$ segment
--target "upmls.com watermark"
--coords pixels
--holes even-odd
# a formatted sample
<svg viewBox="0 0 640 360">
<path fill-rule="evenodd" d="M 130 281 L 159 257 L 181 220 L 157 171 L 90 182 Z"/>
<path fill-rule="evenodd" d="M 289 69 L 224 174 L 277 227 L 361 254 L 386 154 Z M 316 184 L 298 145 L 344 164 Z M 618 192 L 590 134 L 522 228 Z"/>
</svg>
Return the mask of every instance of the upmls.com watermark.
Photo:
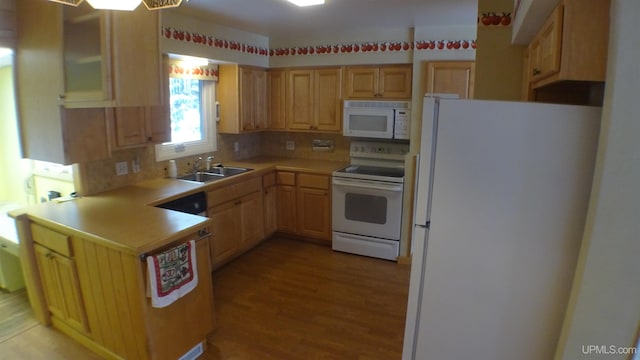
<svg viewBox="0 0 640 360">
<path fill-rule="evenodd" d="M 637 347 L 622 347 L 614 345 L 582 345 L 581 350 L 584 355 L 594 354 L 601 355 L 620 355 L 637 354 Z"/>
</svg>

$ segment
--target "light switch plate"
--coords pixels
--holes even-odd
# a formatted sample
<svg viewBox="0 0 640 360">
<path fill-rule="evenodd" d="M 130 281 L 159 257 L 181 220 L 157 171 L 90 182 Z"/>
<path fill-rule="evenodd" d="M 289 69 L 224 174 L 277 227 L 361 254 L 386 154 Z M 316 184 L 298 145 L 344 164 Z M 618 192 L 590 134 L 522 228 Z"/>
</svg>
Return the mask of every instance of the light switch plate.
<svg viewBox="0 0 640 360">
<path fill-rule="evenodd" d="M 289 140 L 291 141 L 286 141 L 286 150 L 290 150 L 291 151 L 295 150 L 295 141 Z"/>
<path fill-rule="evenodd" d="M 117 162 L 116 165 L 116 172 L 117 176 L 127 175 L 128 173 L 128 165 L 127 161 L 122 161 L 124 162 Z"/>
</svg>

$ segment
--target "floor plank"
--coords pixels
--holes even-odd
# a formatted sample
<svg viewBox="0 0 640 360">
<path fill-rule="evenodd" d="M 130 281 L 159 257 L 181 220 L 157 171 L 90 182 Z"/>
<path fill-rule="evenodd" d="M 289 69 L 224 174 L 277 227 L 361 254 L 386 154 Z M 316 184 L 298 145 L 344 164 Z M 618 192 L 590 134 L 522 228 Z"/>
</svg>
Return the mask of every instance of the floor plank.
<svg viewBox="0 0 640 360">
<path fill-rule="evenodd" d="M 26 290 L 22 289 L 14 292 L 8 292 L 0 289 L 0 343 L 36 325 L 37 323 L 34 317 L 28 301 Z"/>
<path fill-rule="evenodd" d="M 218 327 L 210 337 L 207 352 L 200 358 L 213 360 L 260 359 L 400 359 L 401 355 L 409 277 L 409 267 L 388 261 L 335 252 L 325 246 L 282 238 L 272 238 L 215 272 L 213 277 L 215 305 Z M 54 329 L 33 323 L 28 329 L 15 332 L 0 342 L 0 359 L 98 359 L 99 357 Z M 0 294 L 0 315 L 11 313 L 10 308 L 29 308 L 25 294 L 5 302 L 4 294 Z M 0 323 L 0 332 L 6 326 Z M 29 313 L 30 321 L 35 321 Z"/>
</svg>

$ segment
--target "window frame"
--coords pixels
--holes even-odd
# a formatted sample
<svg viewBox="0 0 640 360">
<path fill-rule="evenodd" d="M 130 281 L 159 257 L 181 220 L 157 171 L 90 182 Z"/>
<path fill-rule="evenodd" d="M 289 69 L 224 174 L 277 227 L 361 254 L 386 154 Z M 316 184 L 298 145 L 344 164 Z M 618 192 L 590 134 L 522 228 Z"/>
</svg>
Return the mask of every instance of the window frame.
<svg viewBox="0 0 640 360">
<path fill-rule="evenodd" d="M 212 80 L 201 80 L 201 110 L 203 133 L 204 138 L 203 140 L 180 143 L 165 143 L 155 145 L 156 162 L 197 155 L 209 152 L 213 152 L 217 150 L 217 127 L 215 115 L 216 109 L 216 98 L 215 94 L 216 82 Z"/>
</svg>

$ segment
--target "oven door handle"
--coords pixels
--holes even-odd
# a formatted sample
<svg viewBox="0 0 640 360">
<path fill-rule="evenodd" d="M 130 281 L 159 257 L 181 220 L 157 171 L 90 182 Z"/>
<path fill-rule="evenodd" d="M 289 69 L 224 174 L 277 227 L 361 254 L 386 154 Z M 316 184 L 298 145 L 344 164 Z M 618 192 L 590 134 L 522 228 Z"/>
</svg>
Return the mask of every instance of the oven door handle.
<svg viewBox="0 0 640 360">
<path fill-rule="evenodd" d="M 356 180 L 351 179 L 349 180 L 345 180 L 333 178 L 333 185 L 344 187 L 349 187 L 376 190 L 396 192 L 403 192 L 403 185 L 401 184 L 374 183 L 366 181 Z"/>
</svg>

